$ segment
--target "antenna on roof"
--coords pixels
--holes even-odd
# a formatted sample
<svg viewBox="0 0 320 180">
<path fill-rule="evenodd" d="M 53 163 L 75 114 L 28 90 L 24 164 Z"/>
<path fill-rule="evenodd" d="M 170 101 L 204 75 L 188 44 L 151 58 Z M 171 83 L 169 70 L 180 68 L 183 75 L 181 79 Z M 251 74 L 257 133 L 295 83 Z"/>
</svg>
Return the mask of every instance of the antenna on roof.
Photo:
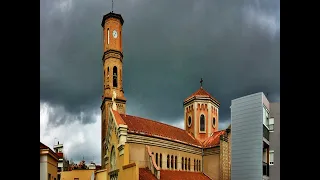
<svg viewBox="0 0 320 180">
<path fill-rule="evenodd" d="M 201 89 L 202 87 L 203 81 L 202 77 L 200 81 Z"/>
<path fill-rule="evenodd" d="M 112 11 L 110 12 L 113 12 L 113 8 L 114 0 L 112 0 Z"/>
</svg>

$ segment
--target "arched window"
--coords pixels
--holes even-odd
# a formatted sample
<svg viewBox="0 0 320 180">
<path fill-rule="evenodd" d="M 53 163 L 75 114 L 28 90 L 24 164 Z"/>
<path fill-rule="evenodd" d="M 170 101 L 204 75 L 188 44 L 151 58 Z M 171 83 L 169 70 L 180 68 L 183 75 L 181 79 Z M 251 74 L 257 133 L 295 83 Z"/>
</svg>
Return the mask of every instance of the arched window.
<svg viewBox="0 0 320 180">
<path fill-rule="evenodd" d="M 160 168 L 162 168 L 162 154 L 160 152 Z"/>
<path fill-rule="evenodd" d="M 173 169 L 174 168 L 173 165 L 174 163 L 173 162 L 174 158 L 172 154 L 171 157 L 171 168 Z"/>
<path fill-rule="evenodd" d="M 202 114 L 200 117 L 200 131 L 205 131 L 205 116 Z"/>
<path fill-rule="evenodd" d="M 201 161 L 199 159 L 199 165 L 198 163 L 199 167 L 199 171 L 201 171 Z"/>
<path fill-rule="evenodd" d="M 190 157 L 188 160 L 188 169 L 190 172 Z"/>
<path fill-rule="evenodd" d="M 185 156 L 185 170 L 187 170 L 187 158 Z"/>
<path fill-rule="evenodd" d="M 197 172 L 198 170 L 198 160 L 196 160 L 196 165 L 195 163 L 196 169 Z"/>
<path fill-rule="evenodd" d="M 214 118 L 213 116 L 213 120 L 212 123 L 214 127 L 216 123 L 216 121 L 215 116 Z"/>
<path fill-rule="evenodd" d="M 171 156 L 167 155 L 167 168 L 169 168 L 170 157 Z"/>
<path fill-rule="evenodd" d="M 118 75 L 117 71 L 117 67 L 115 65 L 113 68 L 113 87 L 117 87 L 118 83 L 117 78 L 117 73 Z"/>
<path fill-rule="evenodd" d="M 177 169 L 177 156 L 175 156 L 175 169 Z"/>
<path fill-rule="evenodd" d="M 110 32 L 108 27 L 107 32 L 107 43 L 109 46 L 110 40 Z"/>
<path fill-rule="evenodd" d="M 193 164 L 194 168 L 194 172 L 196 170 L 195 168 L 196 166 L 195 165 L 196 163 L 194 158 L 194 166 Z"/>
<path fill-rule="evenodd" d="M 156 153 L 156 161 L 157 167 L 159 165 L 158 162 L 158 153 Z"/>
<path fill-rule="evenodd" d="M 190 128 L 192 121 L 191 116 L 189 116 L 188 119 L 188 125 Z"/>
<path fill-rule="evenodd" d="M 182 160 L 181 167 L 183 171 L 184 169 L 184 158 L 182 156 Z"/>
</svg>

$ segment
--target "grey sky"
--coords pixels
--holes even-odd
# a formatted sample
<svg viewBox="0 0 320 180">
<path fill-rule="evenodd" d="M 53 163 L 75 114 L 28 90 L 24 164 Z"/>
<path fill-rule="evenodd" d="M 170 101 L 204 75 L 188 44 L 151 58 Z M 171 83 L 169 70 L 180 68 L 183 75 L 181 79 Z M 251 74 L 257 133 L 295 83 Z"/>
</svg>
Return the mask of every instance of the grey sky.
<svg viewBox="0 0 320 180">
<path fill-rule="evenodd" d="M 183 117 L 183 100 L 199 88 L 201 76 L 204 80 L 204 88 L 216 98 L 221 103 L 220 112 L 220 122 L 228 122 L 230 118 L 230 111 L 229 107 L 232 99 L 260 91 L 267 93 L 270 101 L 280 101 L 280 0 L 274 0 L 177 0 L 173 1 L 165 0 L 115 0 L 114 11 L 123 15 L 124 21 L 123 32 L 124 62 L 123 81 L 128 113 L 153 119 L 172 124 L 179 124 Z M 40 103 L 47 103 L 56 110 L 49 113 L 48 127 L 57 127 L 80 120 L 80 124 L 90 124 L 95 123 L 96 119 L 94 114 L 99 113 L 102 91 L 102 29 L 101 24 L 102 16 L 111 11 L 111 0 L 42 0 L 40 11 L 41 18 L 40 33 L 41 52 L 40 57 Z"/>
</svg>

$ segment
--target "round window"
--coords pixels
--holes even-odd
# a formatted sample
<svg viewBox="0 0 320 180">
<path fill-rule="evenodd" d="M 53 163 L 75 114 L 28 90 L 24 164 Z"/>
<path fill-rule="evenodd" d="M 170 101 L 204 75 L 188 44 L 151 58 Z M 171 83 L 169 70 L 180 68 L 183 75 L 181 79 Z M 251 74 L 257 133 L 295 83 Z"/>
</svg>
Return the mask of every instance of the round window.
<svg viewBox="0 0 320 180">
<path fill-rule="evenodd" d="M 188 125 L 190 128 L 192 121 L 190 115 L 188 118 Z"/>
<path fill-rule="evenodd" d="M 214 116 L 212 122 L 213 126 L 215 126 L 216 122 L 216 120 Z"/>
</svg>

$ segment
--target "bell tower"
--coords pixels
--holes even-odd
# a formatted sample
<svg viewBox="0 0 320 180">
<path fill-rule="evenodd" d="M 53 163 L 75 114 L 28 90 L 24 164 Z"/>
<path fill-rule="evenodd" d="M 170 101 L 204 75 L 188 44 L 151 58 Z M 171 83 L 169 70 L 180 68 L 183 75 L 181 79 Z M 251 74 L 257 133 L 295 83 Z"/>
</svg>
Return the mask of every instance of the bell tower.
<svg viewBox="0 0 320 180">
<path fill-rule="evenodd" d="M 101 163 L 102 167 L 105 167 L 106 149 L 105 143 L 106 139 L 106 133 L 108 129 L 109 113 L 109 109 L 112 105 L 112 97 L 115 92 L 116 98 L 115 100 L 118 112 L 124 114 L 126 110 L 126 98 L 124 97 L 123 80 L 123 61 L 122 38 L 122 28 L 124 21 L 121 15 L 111 12 L 103 16 L 101 25 L 103 29 L 103 55 L 102 59 L 103 67 L 103 91 L 101 109 Z"/>
<path fill-rule="evenodd" d="M 201 77 L 200 85 L 201 83 L 200 89 L 184 100 L 183 107 L 184 105 L 184 120 L 185 130 L 193 135 L 197 140 L 203 141 L 207 138 L 211 136 L 215 131 L 218 131 L 219 119 L 218 121 L 219 115 L 219 109 L 220 103 L 207 92 L 202 86 L 203 81 Z"/>
</svg>

